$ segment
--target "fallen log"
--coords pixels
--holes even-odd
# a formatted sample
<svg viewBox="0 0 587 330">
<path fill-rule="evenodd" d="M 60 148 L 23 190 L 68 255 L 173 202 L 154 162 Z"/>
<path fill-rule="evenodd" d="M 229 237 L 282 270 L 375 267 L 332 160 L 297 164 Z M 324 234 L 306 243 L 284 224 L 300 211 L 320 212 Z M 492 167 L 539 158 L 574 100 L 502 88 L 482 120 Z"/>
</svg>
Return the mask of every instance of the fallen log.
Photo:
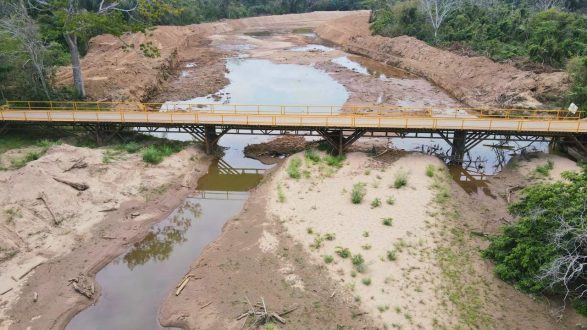
<svg viewBox="0 0 587 330">
<path fill-rule="evenodd" d="M 54 177 L 53 179 L 58 182 L 65 184 L 79 191 L 84 191 L 90 188 L 89 187 L 88 185 L 84 183 L 80 183 L 72 182 Z"/>
</svg>

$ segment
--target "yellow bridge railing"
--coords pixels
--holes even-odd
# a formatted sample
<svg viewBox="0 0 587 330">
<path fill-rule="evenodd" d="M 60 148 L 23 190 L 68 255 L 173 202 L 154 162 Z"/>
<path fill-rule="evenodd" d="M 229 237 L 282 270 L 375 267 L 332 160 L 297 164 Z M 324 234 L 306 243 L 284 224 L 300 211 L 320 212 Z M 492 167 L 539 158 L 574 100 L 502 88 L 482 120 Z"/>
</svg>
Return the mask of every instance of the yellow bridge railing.
<svg viewBox="0 0 587 330">
<path fill-rule="evenodd" d="M 537 133 L 574 133 L 587 134 L 587 119 L 581 119 L 579 115 L 562 110 L 480 109 L 412 109 L 387 106 L 354 106 L 350 107 L 298 106 L 191 104 L 173 103 L 155 104 L 103 102 L 14 102 L 10 101 L 7 110 L 0 111 L 0 121 L 48 123 L 52 122 L 67 123 L 124 123 L 134 125 L 210 125 L 243 126 L 264 128 L 287 127 L 314 128 L 399 129 L 451 130 L 528 132 Z"/>
<path fill-rule="evenodd" d="M 312 115 L 327 114 L 332 115 L 341 114 L 370 115 L 434 117 L 452 117 L 473 116 L 479 118 L 502 118 L 558 120 L 576 120 L 585 117 L 583 112 L 579 111 L 574 114 L 565 109 L 515 109 L 451 107 L 438 108 L 410 107 L 404 107 L 385 105 L 351 105 L 335 106 L 313 105 L 262 105 L 240 104 L 218 104 L 179 102 L 156 103 L 122 102 L 57 101 L 56 101 L 8 101 L 6 110 L 27 110 L 64 111 L 92 111 L 145 112 L 179 112 L 196 111 L 223 114 L 305 114 Z"/>
</svg>

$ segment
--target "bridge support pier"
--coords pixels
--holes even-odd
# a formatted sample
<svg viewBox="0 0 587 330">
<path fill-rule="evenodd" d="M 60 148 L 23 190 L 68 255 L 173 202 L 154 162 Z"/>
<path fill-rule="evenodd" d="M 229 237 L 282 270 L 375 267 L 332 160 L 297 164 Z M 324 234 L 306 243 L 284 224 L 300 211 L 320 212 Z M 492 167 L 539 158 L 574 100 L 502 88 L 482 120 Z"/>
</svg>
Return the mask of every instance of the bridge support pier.
<svg viewBox="0 0 587 330">
<path fill-rule="evenodd" d="M 354 131 L 349 135 L 345 137 L 343 130 L 334 130 L 318 129 L 317 131 L 325 140 L 329 144 L 332 149 L 332 153 L 339 156 L 342 156 L 347 148 L 366 133 L 366 129 L 358 129 Z"/>
<path fill-rule="evenodd" d="M 463 163 L 465 154 L 467 150 L 466 151 L 467 131 L 455 131 L 452 143 L 451 150 L 451 156 L 450 163 L 456 165 L 462 165 Z"/>
</svg>

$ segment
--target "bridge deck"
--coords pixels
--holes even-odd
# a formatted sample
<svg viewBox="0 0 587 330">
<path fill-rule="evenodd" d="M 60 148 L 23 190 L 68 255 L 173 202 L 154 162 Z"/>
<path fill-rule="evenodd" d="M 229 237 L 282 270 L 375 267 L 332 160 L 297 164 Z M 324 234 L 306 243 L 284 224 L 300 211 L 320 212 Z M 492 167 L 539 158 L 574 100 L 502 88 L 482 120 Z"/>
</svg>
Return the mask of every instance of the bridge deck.
<svg viewBox="0 0 587 330">
<path fill-rule="evenodd" d="M 296 128 L 319 129 L 422 130 L 432 131 L 449 130 L 483 131 L 488 132 L 514 132 L 540 134 L 555 134 L 560 133 L 583 134 L 587 133 L 587 119 L 581 119 L 580 113 L 572 115 L 565 110 L 489 109 L 449 109 L 452 114 L 446 115 L 447 110 L 419 109 L 408 109 L 382 105 L 376 106 L 312 106 L 201 104 L 176 103 L 154 104 L 126 102 L 9 101 L 5 108 L 0 108 L 0 122 L 24 122 L 41 124 L 48 123 L 78 123 L 82 124 L 115 123 L 138 127 L 155 126 L 218 125 L 228 128 L 233 127 L 263 129 Z"/>
<path fill-rule="evenodd" d="M 342 114 L 315 114 L 301 113 L 297 114 L 265 113 L 256 114 L 246 113 L 217 113 L 196 111 L 192 112 L 150 112 L 128 111 L 72 111 L 56 110 L 52 111 L 42 110 L 6 110 L 0 112 L 0 121 L 9 122 L 64 123 L 122 123 L 132 125 L 213 125 L 266 128 L 287 127 L 322 128 L 345 128 L 368 129 L 378 128 L 391 129 L 457 130 L 478 131 L 503 131 L 545 133 L 587 133 L 587 120 L 557 118 L 509 118 L 458 116 L 449 117 L 418 115 L 411 116 Z"/>
</svg>

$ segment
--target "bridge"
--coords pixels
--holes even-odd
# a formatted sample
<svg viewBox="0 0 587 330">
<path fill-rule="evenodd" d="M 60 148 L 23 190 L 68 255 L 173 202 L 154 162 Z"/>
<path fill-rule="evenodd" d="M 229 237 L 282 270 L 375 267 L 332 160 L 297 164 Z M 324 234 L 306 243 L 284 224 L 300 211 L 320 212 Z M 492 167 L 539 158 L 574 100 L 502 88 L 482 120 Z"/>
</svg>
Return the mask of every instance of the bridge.
<svg viewBox="0 0 587 330">
<path fill-rule="evenodd" d="M 331 106 L 205 104 L 191 104 L 186 102 L 160 103 L 114 102 L 9 101 L 0 111 L 0 132 L 14 126 L 80 127 L 94 135 L 99 143 L 118 135 L 124 130 L 130 128 L 140 132 L 186 132 L 205 144 L 206 151 L 210 153 L 224 134 L 307 135 L 320 135 L 340 155 L 353 143 L 361 137 L 419 137 L 426 136 L 445 139 L 452 148 L 452 156 L 455 161 L 462 161 L 464 153 L 484 140 L 505 137 L 522 140 L 543 137 L 564 138 L 576 144 L 585 152 L 584 140 L 587 135 L 587 121 L 580 112 L 573 114 L 565 110 L 491 109 L 464 108 L 454 109 L 408 108 L 381 105 Z"/>
</svg>

